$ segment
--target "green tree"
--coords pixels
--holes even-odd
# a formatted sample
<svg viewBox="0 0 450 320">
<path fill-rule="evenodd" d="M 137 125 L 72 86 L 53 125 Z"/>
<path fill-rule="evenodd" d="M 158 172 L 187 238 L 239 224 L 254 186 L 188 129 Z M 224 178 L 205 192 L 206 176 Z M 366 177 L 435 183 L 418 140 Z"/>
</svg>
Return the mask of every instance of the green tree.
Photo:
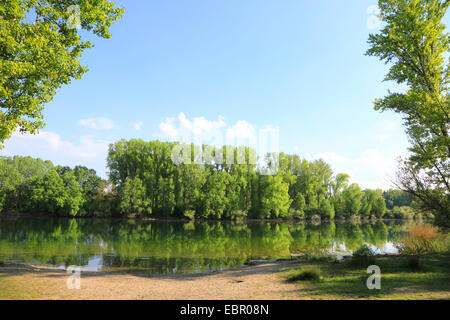
<svg viewBox="0 0 450 320">
<path fill-rule="evenodd" d="M 325 199 L 320 203 L 319 213 L 322 219 L 334 219 L 335 215 L 335 211 L 332 203 L 329 199 Z"/>
<path fill-rule="evenodd" d="M 58 173 L 54 169 L 49 171 L 43 177 L 31 177 L 27 182 L 21 198 L 26 201 L 21 201 L 21 205 L 22 211 L 28 212 L 49 213 L 55 215 L 59 214 L 65 208 L 67 195 L 65 189 L 64 182 L 60 177 Z"/>
<path fill-rule="evenodd" d="M 348 187 L 348 183 L 349 177 L 347 174 L 341 174 L 337 174 L 335 178 L 331 182 L 332 197 L 330 201 L 332 202 L 335 212 L 335 216 L 339 218 L 346 218 L 346 208 L 343 196 L 342 195 L 343 191 Z"/>
<path fill-rule="evenodd" d="M 261 176 L 262 182 L 263 187 L 261 191 L 261 209 L 263 214 L 266 219 L 272 217 L 274 218 L 287 216 L 289 208 L 291 204 L 292 200 L 290 200 L 288 191 L 289 187 L 287 183 L 283 182 L 283 178 L 279 175 L 273 176 L 267 176 L 263 175 L 265 176 Z"/>
<path fill-rule="evenodd" d="M 304 197 L 301 193 L 297 193 L 291 205 L 292 208 L 299 211 L 303 212 L 306 206 L 306 205 Z"/>
<path fill-rule="evenodd" d="M 75 174 L 72 172 L 68 172 L 61 176 L 65 189 L 65 201 L 64 206 L 61 210 L 64 215 L 68 214 L 72 216 L 77 215 L 86 198 L 85 198 L 83 194 L 83 190 L 76 178 Z"/>
<path fill-rule="evenodd" d="M 376 217 L 379 218 L 383 218 L 383 217 L 386 213 L 386 204 L 381 194 L 381 190 L 380 189 L 377 197 L 376 198 L 373 207 L 373 211 Z"/>
<path fill-rule="evenodd" d="M 345 211 L 344 215 L 347 217 L 354 216 L 358 215 L 360 212 L 361 204 L 361 200 L 364 194 L 356 183 L 353 183 L 345 189 L 343 190 L 342 195 Z"/>
<path fill-rule="evenodd" d="M 44 126 L 42 112 L 45 104 L 51 102 L 58 88 L 70 83 L 72 79 L 80 79 L 83 74 L 87 72 L 87 67 L 81 65 L 80 58 L 85 49 L 93 47 L 92 43 L 88 41 L 83 41 L 76 27 L 78 21 L 81 29 L 92 32 L 96 35 L 105 38 L 110 38 L 109 27 L 122 16 L 123 9 L 114 7 L 114 3 L 104 0 L 3 0 L 0 5 L 0 149 L 5 140 L 17 129 L 23 132 L 35 133 Z M 78 19 L 78 8 L 80 14 Z M 79 7 L 69 7 L 75 5 Z"/>
<path fill-rule="evenodd" d="M 366 217 L 374 216 L 378 218 L 382 218 L 386 212 L 386 205 L 382 190 L 378 189 L 379 190 L 374 190 L 366 189 L 363 196 L 362 201 L 362 205 L 360 213 Z"/>
<path fill-rule="evenodd" d="M 137 177 L 133 178 L 127 178 L 124 183 L 119 186 L 118 191 L 118 202 L 119 200 L 118 208 L 120 213 L 125 216 L 129 217 L 133 217 L 148 213 L 151 213 L 151 209 L 149 205 L 149 202 L 146 196 L 146 191 L 144 186 L 141 180 Z"/>
<path fill-rule="evenodd" d="M 383 192 L 383 197 L 384 197 L 387 209 L 392 210 L 394 206 L 411 206 L 411 205 L 413 201 L 413 197 L 411 194 L 401 190 L 397 190 L 391 189 Z"/>
<path fill-rule="evenodd" d="M 385 25 L 379 34 L 371 34 L 368 40 L 370 47 L 366 55 L 375 56 L 392 65 L 385 79 L 406 85 L 408 89 L 402 93 L 391 93 L 382 99 L 375 100 L 375 110 L 391 110 L 402 115 L 407 133 L 412 144 L 410 148 L 411 156 L 401 164 L 396 184 L 399 188 L 412 194 L 417 198 L 423 209 L 436 211 L 444 224 L 450 225 L 450 161 L 450 138 L 448 134 L 450 111 L 449 77 L 450 73 L 447 54 L 450 50 L 449 34 L 445 32 L 445 25 L 441 22 L 450 4 L 449 0 L 379 0 L 380 16 Z"/>
<path fill-rule="evenodd" d="M 226 196 L 226 190 L 229 178 L 228 172 L 211 172 L 207 178 L 206 185 L 205 183 L 204 188 L 201 215 L 202 218 L 215 218 L 220 219 L 222 216 L 228 204 L 229 199 Z"/>
</svg>

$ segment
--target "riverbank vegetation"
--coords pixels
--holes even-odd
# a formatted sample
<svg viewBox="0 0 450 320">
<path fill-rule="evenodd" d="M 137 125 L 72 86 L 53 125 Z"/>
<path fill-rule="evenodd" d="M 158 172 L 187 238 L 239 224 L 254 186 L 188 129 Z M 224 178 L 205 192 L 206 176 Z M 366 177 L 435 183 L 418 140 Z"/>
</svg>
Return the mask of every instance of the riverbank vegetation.
<svg viewBox="0 0 450 320">
<path fill-rule="evenodd" d="M 299 290 L 295 292 L 300 298 L 317 299 L 323 300 L 330 299 L 425 299 L 450 299 L 450 278 L 448 270 L 450 269 L 450 254 L 446 252 L 428 254 L 424 256 L 420 270 L 408 264 L 408 257 L 400 256 L 390 256 L 376 257 L 375 264 L 381 268 L 381 288 L 377 290 L 369 290 L 366 284 L 367 278 L 371 275 L 367 273 L 367 265 L 356 265 L 349 259 L 339 263 L 317 259 L 308 261 L 301 267 L 291 267 L 286 269 L 283 274 L 283 278 L 287 281 L 299 283 Z M 305 270 L 315 270 L 314 277 L 304 277 Z"/>
<path fill-rule="evenodd" d="M 449 298 L 450 286 L 450 235 L 446 233 L 440 233 L 436 227 L 424 223 L 413 226 L 396 240 L 396 246 L 399 250 L 399 255 L 386 256 L 377 254 L 371 247 L 365 244 L 353 251 L 352 256 L 340 261 L 332 256 L 307 256 L 307 263 L 299 268 L 289 268 L 284 275 L 285 279 L 290 282 L 301 282 L 304 286 L 301 291 L 301 295 L 322 299 L 356 299 L 360 298 L 367 299 L 392 299 Z M 375 264 L 381 272 L 380 277 L 380 289 L 370 291 L 365 283 L 368 277 L 367 268 Z"/>
<path fill-rule="evenodd" d="M 72 168 L 54 165 L 49 161 L 17 156 L 0 158 L 0 213 L 27 213 L 34 215 L 93 217 L 157 217 L 195 219 L 265 219 L 280 218 L 322 220 L 345 219 L 368 219 L 391 218 L 397 219 L 430 218 L 431 214 L 423 214 L 413 209 L 414 199 L 404 192 L 397 190 L 362 190 L 357 183 L 350 184 L 348 174 L 334 174 L 329 165 L 321 160 L 309 161 L 300 159 L 297 155 L 278 154 L 267 157 L 266 166 L 251 164 L 251 148 L 236 148 L 226 147 L 219 149 L 202 146 L 201 151 L 209 150 L 215 158 L 220 154 L 226 163 L 227 151 L 232 152 L 232 164 L 221 164 L 205 159 L 189 164 L 176 164 L 170 155 L 177 143 L 135 140 L 123 140 L 111 145 L 108 156 L 109 180 L 101 179 L 94 170 L 81 166 Z M 240 164 L 236 164 L 241 150 L 244 157 Z M 275 170 L 272 175 L 265 174 L 267 170 Z"/>
</svg>

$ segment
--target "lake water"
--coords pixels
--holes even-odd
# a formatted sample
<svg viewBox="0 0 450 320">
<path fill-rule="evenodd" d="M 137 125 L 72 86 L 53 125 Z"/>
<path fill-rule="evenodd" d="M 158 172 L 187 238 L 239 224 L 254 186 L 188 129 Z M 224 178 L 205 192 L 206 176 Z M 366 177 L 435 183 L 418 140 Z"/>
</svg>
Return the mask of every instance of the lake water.
<svg viewBox="0 0 450 320">
<path fill-rule="evenodd" d="M 396 252 L 395 245 L 415 222 L 383 221 L 356 224 L 327 222 L 318 225 L 300 222 L 251 222 L 245 223 L 223 222 L 171 222 L 97 219 L 72 219 L 2 218 L 0 222 L 0 261 L 6 261 L 60 267 L 81 266 L 83 271 L 114 271 L 156 274 L 189 273 L 210 272 L 236 267 L 252 260 L 288 258 L 292 255 L 311 253 L 334 253 L 340 255 L 349 253 L 366 243 L 381 253 Z"/>
</svg>

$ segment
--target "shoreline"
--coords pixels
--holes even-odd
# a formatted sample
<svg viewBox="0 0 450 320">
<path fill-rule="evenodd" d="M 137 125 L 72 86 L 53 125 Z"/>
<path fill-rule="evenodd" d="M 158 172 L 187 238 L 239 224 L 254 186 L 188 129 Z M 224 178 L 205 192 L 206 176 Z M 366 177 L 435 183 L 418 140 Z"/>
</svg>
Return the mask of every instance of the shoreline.
<svg viewBox="0 0 450 320">
<path fill-rule="evenodd" d="M 70 290 L 67 286 L 69 275 L 66 271 L 52 267 L 38 266 L 30 264 L 0 264 L 0 300 L 17 299 L 58 300 L 116 300 L 120 299 L 131 300 L 261 300 L 338 299 L 350 300 L 355 299 L 450 299 L 450 292 L 444 278 L 431 273 L 429 279 L 419 274 L 428 274 L 426 270 L 419 272 L 418 283 L 409 284 L 408 277 L 418 275 L 416 271 L 409 273 L 404 270 L 392 271 L 392 267 L 397 266 L 401 267 L 406 256 L 398 255 L 377 255 L 377 261 L 386 271 L 387 278 L 383 281 L 383 291 L 381 296 L 366 288 L 359 279 L 366 276 L 365 268 L 358 269 L 350 268 L 344 263 L 315 262 L 305 259 L 282 260 L 245 265 L 221 271 L 193 274 L 179 274 L 153 275 L 112 271 L 81 272 L 80 290 Z M 311 281 L 288 282 L 288 275 L 302 268 L 314 264 L 320 266 L 325 278 L 317 282 Z M 433 269 L 439 265 L 431 258 Z M 441 263 L 446 261 L 446 257 L 441 257 Z M 338 281 L 338 286 L 334 288 L 334 281 Z M 398 278 L 404 276 L 404 281 Z"/>
<path fill-rule="evenodd" d="M 190 219 L 178 217 L 136 217 L 132 218 L 128 217 L 120 217 L 114 216 L 110 217 L 72 216 L 53 216 L 46 214 L 16 213 L 0 213 L 0 219 L 5 218 L 28 218 L 51 219 L 65 219 L 88 220 L 110 220 L 133 221 L 177 222 L 183 222 L 187 223 L 192 222 L 233 222 L 237 223 L 258 222 L 275 222 L 279 223 L 284 222 L 294 222 L 317 223 L 337 222 L 340 223 L 350 222 L 359 223 L 363 222 L 394 221 L 432 221 L 432 219 L 398 219 L 394 218 L 368 219 L 361 218 L 341 219 L 323 219 L 316 221 L 309 219 L 282 218 L 268 219 L 239 219 L 235 220 L 229 219 Z"/>
<path fill-rule="evenodd" d="M 280 274 L 285 268 L 294 267 L 305 262 L 294 260 L 290 262 L 276 262 L 253 265 L 245 265 L 230 269 L 210 273 L 186 274 L 151 275 L 136 273 L 109 272 L 105 271 L 95 272 L 81 272 L 81 290 L 70 290 L 66 287 L 69 276 L 65 270 L 47 267 L 23 264 L 0 265 L 0 300 L 7 299 L 31 299 L 44 300 L 48 299 L 65 300 L 108 300 L 112 299 L 141 300 L 242 300 L 254 299 L 271 300 L 290 299 L 284 294 L 295 289 L 297 285 L 284 282 Z M 14 291 L 10 298 L 3 292 Z M 6 281 L 6 289 L 2 285 L 2 281 Z M 15 288 L 23 288 L 21 292 Z"/>
</svg>

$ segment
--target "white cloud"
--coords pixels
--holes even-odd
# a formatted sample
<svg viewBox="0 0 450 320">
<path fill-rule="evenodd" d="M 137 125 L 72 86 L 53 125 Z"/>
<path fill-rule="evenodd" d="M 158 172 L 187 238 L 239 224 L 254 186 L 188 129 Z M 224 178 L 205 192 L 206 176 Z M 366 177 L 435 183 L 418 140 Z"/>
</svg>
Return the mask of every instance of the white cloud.
<svg viewBox="0 0 450 320">
<path fill-rule="evenodd" d="M 200 135 L 206 134 L 218 129 L 222 128 L 226 126 L 226 123 L 221 115 L 217 121 L 212 121 L 208 120 L 203 117 L 195 117 L 192 121 L 187 119 L 185 115 L 181 112 L 178 117 L 179 122 L 180 126 L 180 131 L 184 132 L 185 131 L 193 134 L 197 136 L 202 136 Z"/>
<path fill-rule="evenodd" d="M 142 122 L 137 122 L 139 123 L 136 123 L 135 122 L 134 127 L 136 131 L 140 131 L 142 128 Z"/>
<path fill-rule="evenodd" d="M 14 155 L 31 156 L 36 158 L 40 158 L 44 160 L 50 160 L 56 165 L 69 165 L 67 166 L 83 165 L 95 169 L 97 173 L 105 177 L 105 161 L 107 154 L 109 142 L 101 141 L 97 141 L 89 136 L 82 136 L 77 143 L 64 140 L 57 134 L 49 131 L 42 131 L 38 134 L 34 135 L 15 132 L 10 139 L 6 141 L 4 150 L 0 150 L 0 155 L 10 156 Z"/>
<path fill-rule="evenodd" d="M 109 119 L 104 117 L 99 117 L 97 118 L 91 118 L 79 120 L 78 124 L 82 126 L 90 129 L 101 130 L 109 130 L 115 127 L 114 126 L 113 122 Z"/>
<path fill-rule="evenodd" d="M 223 142 L 221 130 L 224 130 L 226 137 L 231 138 L 241 137 L 246 138 L 255 134 L 251 132 L 253 127 L 253 126 L 242 120 L 237 122 L 234 126 L 229 127 L 228 128 L 223 116 L 219 116 L 217 120 L 209 120 L 204 117 L 195 117 L 192 119 L 188 119 L 184 113 L 180 112 L 177 118 L 167 118 L 158 125 L 159 130 L 158 135 L 160 137 L 174 140 L 176 139 L 181 140 L 186 142 L 191 141 L 198 141 L 207 142 L 214 138 L 216 143 L 218 141 Z"/>
<path fill-rule="evenodd" d="M 177 139 L 179 135 L 178 131 L 174 125 L 174 123 L 176 119 L 174 118 L 167 118 L 164 120 L 165 121 L 160 123 L 158 127 L 160 131 L 160 135 L 163 137 L 171 139 Z"/>
<path fill-rule="evenodd" d="M 330 163 L 336 163 L 343 162 L 347 160 L 346 158 L 334 152 L 326 152 L 322 153 L 319 153 L 309 158 L 316 159 L 322 159 Z"/>
<path fill-rule="evenodd" d="M 207 144 L 219 146 L 226 145 L 243 145 L 251 147 L 264 154 L 267 152 L 278 152 L 279 138 L 279 127 L 268 125 L 258 130 L 256 126 L 244 120 L 239 120 L 235 123 L 230 125 L 226 123 L 224 117 L 219 116 L 217 120 L 209 120 L 204 117 L 196 117 L 192 119 L 187 118 L 185 114 L 181 112 L 177 118 L 165 118 L 158 126 L 159 130 L 156 137 L 163 139 L 177 140 L 183 142 L 193 142 L 197 144 Z"/>
<path fill-rule="evenodd" d="M 389 136 L 382 134 L 381 133 L 378 137 L 378 138 L 380 141 L 384 141 L 390 138 L 389 137 Z"/>
<path fill-rule="evenodd" d="M 391 179 L 395 176 L 395 172 L 397 167 L 397 159 L 401 154 L 397 154 L 390 156 L 385 156 L 377 149 L 366 149 L 358 157 L 348 157 L 332 152 L 319 153 L 310 158 L 315 159 L 322 159 L 331 165 L 335 173 L 345 173 L 349 174 L 352 182 L 356 182 L 363 188 L 370 188 L 374 189 L 379 188 L 384 189 L 388 189 L 392 187 L 391 183 Z"/>
<path fill-rule="evenodd" d="M 246 139 L 250 140 L 255 139 L 256 135 L 256 131 L 253 125 L 244 120 L 240 120 L 234 125 L 229 127 L 226 131 L 226 139 L 231 141 L 235 139 Z"/>
</svg>

